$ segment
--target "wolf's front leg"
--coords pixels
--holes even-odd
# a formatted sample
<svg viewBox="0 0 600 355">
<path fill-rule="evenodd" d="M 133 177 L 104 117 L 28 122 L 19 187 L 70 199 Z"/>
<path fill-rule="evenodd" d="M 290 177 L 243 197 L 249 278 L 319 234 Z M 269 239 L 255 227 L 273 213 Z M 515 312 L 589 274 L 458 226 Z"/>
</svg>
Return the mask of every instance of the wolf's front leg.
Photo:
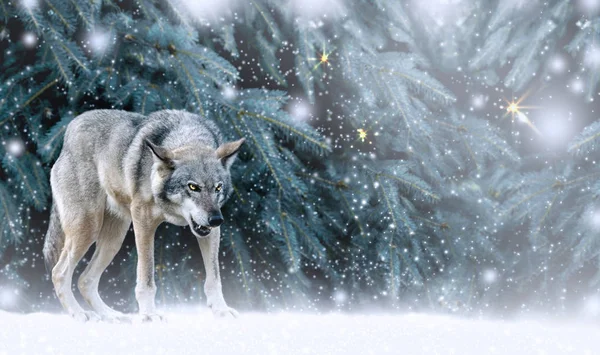
<svg viewBox="0 0 600 355">
<path fill-rule="evenodd" d="M 156 314 L 155 301 L 156 287 L 154 277 L 154 236 L 158 223 L 154 222 L 149 214 L 142 213 L 144 211 L 138 211 L 139 215 L 132 214 L 137 254 L 137 268 L 136 272 L 137 276 L 136 282 L 135 293 L 139 308 L 139 312 L 143 321 L 149 321 L 162 320 L 162 317 Z"/>
<path fill-rule="evenodd" d="M 205 238 L 198 238 L 206 273 L 206 279 L 204 289 L 207 299 L 207 305 L 211 308 L 214 315 L 222 317 L 232 316 L 237 318 L 238 312 L 232 308 L 228 307 L 223 296 L 219 268 L 218 256 L 220 239 L 220 228 L 217 227 L 212 229 L 210 234 Z"/>
</svg>

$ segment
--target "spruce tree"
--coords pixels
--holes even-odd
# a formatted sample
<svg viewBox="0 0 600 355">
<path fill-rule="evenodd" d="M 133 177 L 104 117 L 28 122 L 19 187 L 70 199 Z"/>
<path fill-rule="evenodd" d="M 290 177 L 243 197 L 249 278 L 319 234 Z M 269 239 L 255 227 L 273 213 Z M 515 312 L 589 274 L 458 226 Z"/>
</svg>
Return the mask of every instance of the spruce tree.
<svg viewBox="0 0 600 355">
<path fill-rule="evenodd" d="M 571 1 L 478 1 L 434 2 L 377 0 L 360 2 L 283 0 L 226 2 L 220 8 L 201 1 L 43 1 L 1 2 L 3 52 L 0 109 L 4 155 L 0 195 L 4 220 L 0 242 L 4 277 L 16 278 L 31 266 L 22 257 L 40 245 L 41 232 L 31 244 L 30 216 L 46 218 L 49 200 L 48 169 L 58 154 L 65 125 L 80 112 L 96 108 L 115 108 L 147 113 L 164 108 L 187 109 L 215 120 L 228 138 L 247 137 L 248 144 L 234 169 L 235 195 L 227 205 L 228 224 L 223 227 L 224 283 L 238 301 L 256 307 L 325 307 L 358 308 L 362 304 L 382 303 L 403 309 L 425 307 L 456 311 L 484 310 L 492 302 L 502 311 L 527 296 L 547 307 L 569 295 L 594 293 L 600 280 L 596 236 L 600 223 L 597 155 L 600 127 L 593 116 L 580 120 L 572 141 L 548 148 L 553 134 L 529 102 L 567 94 L 543 91 L 567 78 L 560 65 L 574 65 L 568 85 L 591 113 L 598 90 L 599 51 L 595 39 L 600 28 L 598 14 L 587 12 Z M 187 250 L 195 246 L 181 229 L 165 226 L 158 232 L 157 269 L 159 302 L 194 300 L 201 296 L 199 264 Z M 123 277 L 132 277 L 135 254 L 131 252 L 120 266 Z"/>
<path fill-rule="evenodd" d="M 380 299 L 387 303 L 406 302 L 411 306 L 480 309 L 491 299 L 505 306 L 520 298 L 541 293 L 548 296 L 536 298 L 547 305 L 561 298 L 548 295 L 548 284 L 538 282 L 540 273 L 558 282 L 549 288 L 560 290 L 570 283 L 567 279 L 595 258 L 594 225 L 574 216 L 594 214 L 594 165 L 590 148 L 594 146 L 596 123 L 584 130 L 568 149 L 588 160 L 585 170 L 576 156 L 567 154 L 566 147 L 533 149 L 529 140 L 541 145 L 543 119 L 533 122 L 526 101 L 561 78 L 552 68 L 553 61 L 565 51 L 573 55 L 582 76 L 591 75 L 584 86 L 590 103 L 597 89 L 598 54 L 594 42 L 598 20 L 579 5 L 565 0 L 540 3 L 515 1 L 457 2 L 374 1 L 357 3 L 333 2 L 318 7 L 314 3 L 291 2 L 289 7 L 278 2 L 237 4 L 233 11 L 245 14 L 244 20 L 234 22 L 234 35 L 243 37 L 245 45 L 259 49 L 260 71 L 270 79 L 269 85 L 298 92 L 318 110 L 312 125 L 323 127 L 335 148 L 331 166 L 309 172 L 315 184 L 327 190 L 319 192 L 337 205 L 344 223 L 326 223 L 331 233 L 339 236 L 333 260 L 338 278 L 331 286 L 354 301 Z M 573 223 L 567 242 L 562 241 L 566 223 Z M 224 25 L 220 37 L 225 38 L 233 29 Z M 560 230 L 560 235 L 550 236 L 552 230 Z M 555 208 L 564 205 L 575 208 Z"/>
</svg>

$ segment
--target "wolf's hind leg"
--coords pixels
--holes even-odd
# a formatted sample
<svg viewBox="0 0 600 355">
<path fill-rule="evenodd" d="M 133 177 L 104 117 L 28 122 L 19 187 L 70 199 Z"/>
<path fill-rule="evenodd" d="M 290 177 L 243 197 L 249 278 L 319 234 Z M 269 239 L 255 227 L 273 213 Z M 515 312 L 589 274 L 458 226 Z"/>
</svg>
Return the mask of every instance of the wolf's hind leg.
<svg viewBox="0 0 600 355">
<path fill-rule="evenodd" d="M 58 262 L 52 271 L 52 278 L 57 296 L 64 308 L 70 315 L 79 320 L 85 321 L 98 318 L 93 312 L 86 312 L 79 304 L 75 298 L 72 289 L 72 277 L 76 266 L 94 241 L 99 229 L 97 226 L 102 222 L 93 217 L 89 218 L 81 219 L 82 223 L 77 223 L 76 226 L 65 226 L 65 244 Z"/>
<path fill-rule="evenodd" d="M 129 319 L 125 315 L 109 307 L 101 298 L 98 291 L 99 282 L 103 272 L 106 269 L 120 249 L 131 222 L 130 220 L 125 220 L 110 213 L 111 212 L 105 211 L 103 224 L 96 243 L 96 249 L 90 262 L 80 277 L 78 283 L 79 290 L 88 304 L 105 319 L 110 320 L 126 321 Z"/>
</svg>

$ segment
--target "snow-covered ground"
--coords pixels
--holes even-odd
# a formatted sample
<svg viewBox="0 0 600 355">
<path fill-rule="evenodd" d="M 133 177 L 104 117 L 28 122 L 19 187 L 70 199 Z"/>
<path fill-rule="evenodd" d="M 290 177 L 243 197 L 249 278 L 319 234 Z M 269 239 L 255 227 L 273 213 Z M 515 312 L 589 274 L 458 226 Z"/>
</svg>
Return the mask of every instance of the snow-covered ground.
<svg viewBox="0 0 600 355">
<path fill-rule="evenodd" d="M 447 316 L 419 314 L 391 315 L 300 314 L 288 313 L 271 314 L 245 313 L 240 318 L 230 320 L 214 319 L 209 312 L 195 310 L 184 313 L 166 313 L 167 322 L 122 324 L 96 323 L 79 323 L 64 315 L 40 313 L 26 315 L 0 312 L 0 354 L 186 354 L 190 353 L 207 354 L 404 354 L 600 354 L 600 326 L 589 323 L 563 323 L 532 321 L 495 321 L 467 319 Z"/>
</svg>

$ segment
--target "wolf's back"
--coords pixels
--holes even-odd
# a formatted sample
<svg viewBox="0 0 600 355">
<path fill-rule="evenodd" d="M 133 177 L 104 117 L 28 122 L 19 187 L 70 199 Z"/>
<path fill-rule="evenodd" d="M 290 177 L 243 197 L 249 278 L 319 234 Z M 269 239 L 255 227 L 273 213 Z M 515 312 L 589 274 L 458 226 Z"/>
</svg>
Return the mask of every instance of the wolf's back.
<svg viewBox="0 0 600 355">
<path fill-rule="evenodd" d="M 58 261 L 59 257 L 64 245 L 65 236 L 61 226 L 58 211 L 54 202 L 53 201 L 52 205 L 48 229 L 45 239 L 43 250 L 45 265 L 47 271 L 51 276 L 52 270 Z"/>
</svg>

